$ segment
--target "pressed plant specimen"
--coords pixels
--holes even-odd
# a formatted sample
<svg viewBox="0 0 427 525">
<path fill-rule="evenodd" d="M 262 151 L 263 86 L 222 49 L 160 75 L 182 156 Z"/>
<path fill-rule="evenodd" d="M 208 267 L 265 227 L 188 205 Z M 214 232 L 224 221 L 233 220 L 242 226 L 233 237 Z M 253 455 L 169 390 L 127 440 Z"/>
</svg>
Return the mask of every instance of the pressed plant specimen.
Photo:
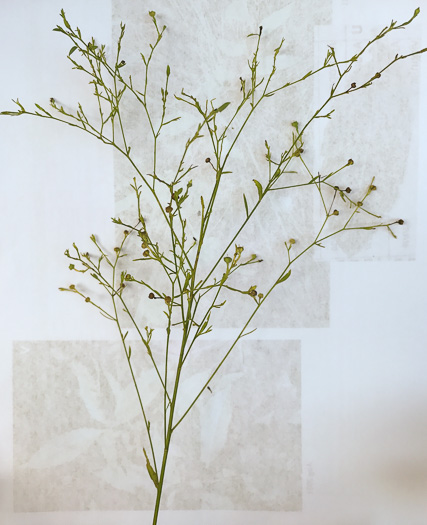
<svg viewBox="0 0 427 525">
<path fill-rule="evenodd" d="M 117 326 L 124 354 L 135 389 L 146 431 L 142 452 L 155 495 L 153 525 L 158 521 L 168 458 L 175 433 L 202 395 L 211 389 L 212 382 L 236 345 L 252 332 L 251 323 L 259 310 L 275 306 L 268 303 L 273 293 L 285 287 L 295 265 L 310 251 L 324 247 L 329 239 L 343 232 L 384 229 L 394 236 L 393 226 L 405 223 L 402 219 L 383 220 L 369 205 L 369 196 L 377 190 L 374 178 L 368 181 L 363 193 L 340 181 L 355 163 L 350 157 L 324 175 L 311 168 L 306 160 L 306 131 L 317 119 L 333 119 L 332 103 L 340 98 L 370 87 L 394 64 L 427 49 L 396 56 L 358 84 L 352 78 L 353 69 L 369 48 L 393 31 L 406 28 L 420 12 L 418 8 L 409 20 L 400 24 L 394 21 L 382 30 L 357 53 L 346 59 L 339 59 L 334 48 L 329 47 L 319 67 L 285 83 L 277 81 L 278 59 L 284 44 L 282 40 L 272 54 L 269 73 L 261 77 L 259 68 L 263 27 L 248 36 L 253 40 L 254 50 L 248 62 L 248 73 L 238 79 L 235 101 L 200 100 L 186 89 L 174 97 L 195 121 L 192 131 L 185 138 L 181 152 L 166 159 L 159 154 L 161 139 L 181 117 L 169 112 L 169 83 L 172 73 L 170 65 L 165 66 L 164 79 L 156 105 L 150 92 L 153 81 L 150 75 L 156 50 L 165 34 L 166 26 L 159 25 L 155 11 L 149 11 L 155 37 L 146 54 L 141 53 L 142 81 L 129 74 L 125 58 L 121 54 L 126 25 L 121 25 L 116 49 L 113 54 L 93 39 L 86 40 L 78 27 L 74 29 L 61 10 L 62 24 L 54 28 L 73 42 L 68 57 L 75 69 L 88 76 L 97 105 L 97 119 L 91 119 L 80 103 L 72 110 L 52 96 L 48 105 L 37 104 L 29 111 L 17 98 L 15 110 L 1 113 L 10 116 L 31 115 L 67 124 L 91 135 L 114 149 L 134 171 L 130 185 L 135 201 L 135 208 L 112 220 L 118 227 L 118 242 L 113 249 L 105 248 L 96 235 L 91 235 L 91 251 L 81 250 L 75 245 L 65 252 L 72 272 L 92 278 L 97 294 L 101 289 L 106 300 L 96 301 L 85 285 L 73 284 L 61 289 L 79 296 Z M 214 232 L 218 203 L 224 196 L 223 188 L 236 169 L 232 159 L 246 131 L 267 100 L 325 70 L 334 71 L 336 78 L 324 100 L 305 121 L 289 121 L 290 141 L 280 149 L 264 137 L 265 172 L 248 174 L 239 202 L 231 201 L 229 208 L 234 214 L 228 230 L 220 233 L 221 242 L 214 246 L 210 243 Z M 246 252 L 241 240 L 247 226 L 257 218 L 262 222 L 262 209 L 274 195 L 284 195 L 297 191 L 311 192 L 319 204 L 318 222 L 312 226 L 310 235 L 288 235 L 281 238 L 282 252 L 275 257 L 275 273 L 254 279 L 246 277 L 248 269 L 264 262 L 260 256 Z M 218 314 L 229 306 L 229 298 L 235 295 L 252 306 L 250 314 L 243 320 L 232 341 L 222 348 L 212 369 L 207 370 L 204 382 L 185 407 L 179 407 L 182 374 L 197 349 L 201 338 L 214 330 L 213 325 Z M 161 419 L 153 420 L 151 407 L 144 399 L 144 388 L 134 370 L 134 362 L 142 351 L 148 356 L 162 395 Z M 138 145 L 130 141 L 123 106 L 125 100 L 135 101 L 151 135 L 150 143 L 144 142 L 145 156 L 142 162 L 137 152 Z M 153 344 L 154 329 L 163 331 L 163 347 Z M 201 185 L 197 174 L 207 167 L 210 181 Z M 136 310 L 135 299 L 146 301 L 143 314 Z M 203 144 L 205 155 L 200 159 L 199 144 Z M 131 341 L 130 332 L 139 338 Z"/>
</svg>

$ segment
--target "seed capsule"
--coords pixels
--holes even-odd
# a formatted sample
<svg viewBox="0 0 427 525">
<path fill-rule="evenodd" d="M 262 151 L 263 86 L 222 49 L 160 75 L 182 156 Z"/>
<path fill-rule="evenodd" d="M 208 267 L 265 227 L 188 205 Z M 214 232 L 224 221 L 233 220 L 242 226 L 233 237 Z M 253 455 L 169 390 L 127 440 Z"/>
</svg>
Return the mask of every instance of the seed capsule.
<svg viewBox="0 0 427 525">
<path fill-rule="evenodd" d="M 336 216 L 340 215 L 339 214 L 339 211 L 335 209 L 332 214 Z"/>
<path fill-rule="evenodd" d="M 85 302 L 90 302 L 91 301 L 90 297 L 86 297 L 85 300 Z"/>
<path fill-rule="evenodd" d="M 150 298 L 148 299 L 153 299 L 155 298 L 155 294 L 152 292 L 150 292 L 148 296 Z"/>
</svg>

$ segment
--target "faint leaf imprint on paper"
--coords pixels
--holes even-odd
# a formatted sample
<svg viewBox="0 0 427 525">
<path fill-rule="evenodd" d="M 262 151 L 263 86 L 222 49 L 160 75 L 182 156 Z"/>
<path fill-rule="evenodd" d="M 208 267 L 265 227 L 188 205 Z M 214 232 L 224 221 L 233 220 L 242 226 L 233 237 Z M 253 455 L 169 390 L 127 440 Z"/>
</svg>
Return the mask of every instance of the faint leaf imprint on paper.
<svg viewBox="0 0 427 525">
<path fill-rule="evenodd" d="M 81 510 L 151 510 L 155 493 L 145 469 L 142 447 L 148 448 L 134 391 L 121 347 L 110 342 L 68 342 L 17 342 L 14 346 L 14 488 L 15 510 L 19 512 Z M 248 341 L 231 356 L 221 375 L 212 384 L 212 393 L 207 390 L 190 415 L 176 430 L 165 494 L 165 509 L 202 509 L 297 510 L 301 508 L 300 348 L 298 342 Z M 177 408 L 178 414 L 183 412 L 206 379 L 222 345 L 215 342 L 200 345 L 191 362 L 181 384 L 182 402 Z M 140 379 L 142 394 L 146 397 L 155 440 L 161 439 L 160 412 L 149 408 L 163 406 L 155 375 L 140 373 L 150 365 L 135 342 L 135 369 Z"/>
</svg>

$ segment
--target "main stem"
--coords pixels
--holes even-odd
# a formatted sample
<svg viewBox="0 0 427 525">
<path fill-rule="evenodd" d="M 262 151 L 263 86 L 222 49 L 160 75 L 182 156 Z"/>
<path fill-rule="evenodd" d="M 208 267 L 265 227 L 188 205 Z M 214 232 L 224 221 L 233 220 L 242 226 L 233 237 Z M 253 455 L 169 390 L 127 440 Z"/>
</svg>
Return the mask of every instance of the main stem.
<svg viewBox="0 0 427 525">
<path fill-rule="evenodd" d="M 174 387 L 170 408 L 167 430 L 160 474 L 158 478 L 157 495 L 155 505 L 152 525 L 156 525 L 157 523 L 161 500 L 167 461 L 171 439 L 174 428 L 173 427 L 173 420 L 177 397 L 180 378 L 185 350 L 185 349 L 189 333 L 188 327 L 184 332 L 181 347 Z M 191 311 L 191 302 L 189 306 L 189 311 Z"/>
</svg>

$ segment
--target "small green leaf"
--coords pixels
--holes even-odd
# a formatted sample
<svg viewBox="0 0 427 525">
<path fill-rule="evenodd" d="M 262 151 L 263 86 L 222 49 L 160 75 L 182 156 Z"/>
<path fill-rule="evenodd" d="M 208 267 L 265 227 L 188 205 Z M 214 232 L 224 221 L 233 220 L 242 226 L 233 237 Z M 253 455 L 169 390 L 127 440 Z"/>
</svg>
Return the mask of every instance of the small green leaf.
<svg viewBox="0 0 427 525">
<path fill-rule="evenodd" d="M 230 104 L 230 102 L 227 102 L 223 104 L 215 111 L 217 112 L 221 112 L 225 110 Z"/>
<path fill-rule="evenodd" d="M 415 17 L 419 15 L 420 11 L 420 8 L 419 7 L 415 9 L 413 17 L 415 18 Z"/>
<path fill-rule="evenodd" d="M 163 123 L 163 127 L 164 126 L 180 119 L 182 117 L 177 117 L 175 118 Z"/>
<path fill-rule="evenodd" d="M 129 344 L 128 355 L 129 360 L 131 357 L 131 352 L 132 354 L 131 347 Z"/>
<path fill-rule="evenodd" d="M 260 182 L 255 179 L 253 179 L 253 181 L 255 184 L 257 188 L 258 192 L 259 200 L 261 200 L 263 195 L 263 190 L 261 185 Z"/>
<path fill-rule="evenodd" d="M 67 28 L 71 30 L 71 27 L 65 16 L 65 13 L 63 9 L 61 12 L 62 19 L 63 17 L 64 24 Z"/>
<path fill-rule="evenodd" d="M 72 53 L 74 53 L 74 51 L 79 47 L 77 46 L 73 46 L 70 50 L 68 54 L 69 57 Z"/>
<path fill-rule="evenodd" d="M 277 284 L 281 283 L 285 281 L 289 278 L 291 274 L 291 270 L 289 270 L 283 277 L 278 279 L 277 282 Z"/>
<path fill-rule="evenodd" d="M 158 486 L 159 488 L 158 478 L 156 473 L 152 467 L 150 463 L 149 459 L 145 450 L 145 448 L 143 448 L 143 450 L 146 460 L 146 467 L 150 477 L 154 484 L 157 490 Z"/>
<path fill-rule="evenodd" d="M 248 218 L 249 214 L 247 200 L 245 194 L 243 194 L 243 198 L 245 207 L 246 215 Z"/>
</svg>

